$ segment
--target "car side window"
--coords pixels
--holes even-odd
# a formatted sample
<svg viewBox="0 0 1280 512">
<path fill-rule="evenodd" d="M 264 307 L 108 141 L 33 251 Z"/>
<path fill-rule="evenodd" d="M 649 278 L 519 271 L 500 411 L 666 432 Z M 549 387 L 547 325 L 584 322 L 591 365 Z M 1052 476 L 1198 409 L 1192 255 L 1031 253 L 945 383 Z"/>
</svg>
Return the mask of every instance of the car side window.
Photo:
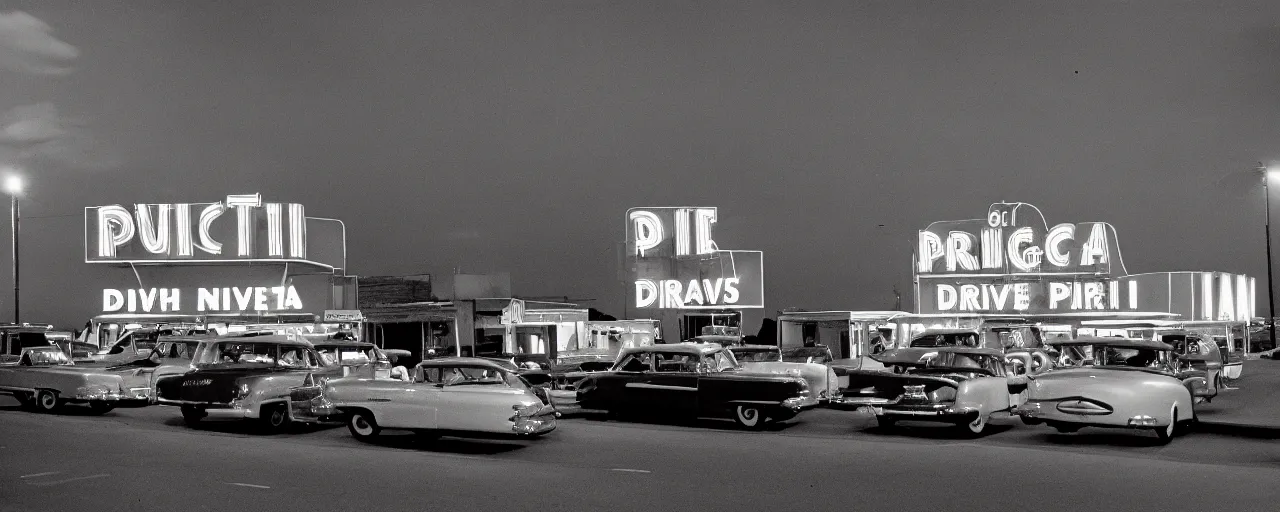
<svg viewBox="0 0 1280 512">
<path fill-rule="evenodd" d="M 651 366 L 651 354 L 647 353 L 635 353 L 627 356 L 618 366 L 620 371 L 629 372 L 642 372 L 649 371 Z"/>
<path fill-rule="evenodd" d="M 656 361 L 655 370 L 659 372 L 671 373 L 674 372 L 693 372 L 697 371 L 700 358 L 694 355 L 682 354 L 658 354 Z"/>
</svg>

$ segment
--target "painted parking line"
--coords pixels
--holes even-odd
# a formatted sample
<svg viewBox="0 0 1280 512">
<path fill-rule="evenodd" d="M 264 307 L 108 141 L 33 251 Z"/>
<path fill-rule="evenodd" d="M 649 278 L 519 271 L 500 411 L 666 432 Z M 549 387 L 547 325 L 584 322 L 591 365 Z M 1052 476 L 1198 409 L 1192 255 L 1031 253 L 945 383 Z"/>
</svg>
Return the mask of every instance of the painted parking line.
<svg viewBox="0 0 1280 512">
<path fill-rule="evenodd" d="M 254 484 L 242 483 L 229 482 L 226 484 L 237 486 L 247 487 L 261 489 L 270 489 L 269 486 L 258 485 Z"/>
<path fill-rule="evenodd" d="M 53 470 L 53 472 L 46 472 L 27 475 L 20 476 L 19 478 L 22 479 L 35 478 L 53 475 L 61 473 Z"/>
<path fill-rule="evenodd" d="M 621 468 L 613 468 L 612 471 L 620 472 L 641 473 L 647 474 L 652 472 L 648 470 L 635 469 Z"/>
<path fill-rule="evenodd" d="M 45 482 L 28 482 L 29 485 L 44 486 L 51 486 L 64 484 L 72 482 L 109 477 L 111 475 L 105 474 L 97 474 L 88 476 L 78 477 L 61 480 Z"/>
</svg>

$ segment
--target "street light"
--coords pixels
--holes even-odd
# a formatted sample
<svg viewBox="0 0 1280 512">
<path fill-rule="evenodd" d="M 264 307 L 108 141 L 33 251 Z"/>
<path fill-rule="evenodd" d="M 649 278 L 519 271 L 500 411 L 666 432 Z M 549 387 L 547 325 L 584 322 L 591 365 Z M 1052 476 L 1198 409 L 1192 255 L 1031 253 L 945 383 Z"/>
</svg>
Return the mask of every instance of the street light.
<svg viewBox="0 0 1280 512">
<path fill-rule="evenodd" d="M 4 178 L 4 188 L 11 198 L 12 246 L 12 251 L 14 294 L 14 323 L 19 325 L 20 321 L 19 292 L 19 237 L 20 215 L 18 200 L 24 189 L 24 183 L 21 176 L 10 170 Z"/>
<path fill-rule="evenodd" d="M 1276 336 L 1274 290 L 1273 269 L 1271 246 L 1270 211 L 1271 197 L 1269 193 L 1269 184 L 1271 176 L 1277 171 L 1259 166 L 1262 176 L 1264 195 L 1266 206 L 1266 220 L 1265 225 L 1268 291 L 1269 309 L 1268 325 L 1270 340 L 1274 346 L 1277 340 Z M 1244 353 L 1248 354 L 1248 349 L 1246 345 Z"/>
</svg>

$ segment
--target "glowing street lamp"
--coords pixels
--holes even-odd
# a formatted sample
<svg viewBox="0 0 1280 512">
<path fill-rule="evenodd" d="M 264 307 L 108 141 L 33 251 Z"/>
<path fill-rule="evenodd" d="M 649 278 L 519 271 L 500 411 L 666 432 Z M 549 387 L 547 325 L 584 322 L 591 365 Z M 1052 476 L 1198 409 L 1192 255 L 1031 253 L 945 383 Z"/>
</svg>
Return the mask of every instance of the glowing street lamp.
<svg viewBox="0 0 1280 512">
<path fill-rule="evenodd" d="M 1262 176 L 1264 195 L 1266 206 L 1266 220 L 1265 224 L 1268 291 L 1269 315 L 1268 320 L 1270 340 L 1274 346 L 1277 340 L 1276 336 L 1274 290 L 1272 254 L 1271 247 L 1270 211 L 1271 199 L 1269 191 L 1269 182 L 1277 170 L 1259 166 L 1259 170 Z M 1248 352 L 1248 347 L 1246 347 L 1246 355 Z"/>
<path fill-rule="evenodd" d="M 20 324 L 19 287 L 19 237 L 20 215 L 18 197 L 24 192 L 24 182 L 21 176 L 17 174 L 16 169 L 6 169 L 4 180 L 4 188 L 11 198 L 12 246 L 12 251 L 14 294 L 14 324 Z"/>
</svg>

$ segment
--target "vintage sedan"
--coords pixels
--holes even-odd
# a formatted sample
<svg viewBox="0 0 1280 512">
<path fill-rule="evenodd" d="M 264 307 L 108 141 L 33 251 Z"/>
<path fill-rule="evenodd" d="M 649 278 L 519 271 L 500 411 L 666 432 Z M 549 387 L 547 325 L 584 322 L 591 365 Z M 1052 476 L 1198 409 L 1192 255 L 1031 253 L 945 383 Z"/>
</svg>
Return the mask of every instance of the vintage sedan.
<svg viewBox="0 0 1280 512">
<path fill-rule="evenodd" d="M 1193 397 L 1188 384 L 1179 378 L 1176 358 L 1173 354 L 1174 347 L 1159 341 L 1119 338 L 1086 337 L 1073 340 L 1058 340 L 1054 342 L 1065 349 L 1090 348 L 1091 359 L 1081 366 L 1061 368 L 1030 377 L 1026 402 L 1015 410 L 1026 424 L 1047 424 L 1062 432 L 1073 432 L 1087 426 L 1149 430 L 1154 431 L 1161 442 L 1168 443 L 1179 431 L 1179 427 L 1194 422 Z"/>
<path fill-rule="evenodd" d="M 577 389 L 577 384 L 591 374 L 609 370 L 613 365 L 614 359 L 605 354 L 593 354 L 559 357 L 547 370 L 525 370 L 518 373 L 534 386 L 546 387 L 555 390 L 573 391 Z"/>
<path fill-rule="evenodd" d="M 1001 350 L 982 348 L 945 346 L 941 347 L 890 349 L 872 357 L 893 371 L 854 370 L 848 372 L 849 386 L 843 390 L 840 403 L 857 408 L 868 407 L 874 412 L 881 427 L 888 428 L 903 420 L 952 423 L 969 434 L 981 435 L 993 414 L 1013 410 L 1023 399 L 1027 376 L 1010 375 Z"/>
<path fill-rule="evenodd" d="M 531 387 L 516 374 L 493 362 L 478 358 L 445 358 L 425 361 L 415 367 L 409 382 L 380 376 L 371 365 L 363 367 L 345 377 L 324 381 L 311 376 L 300 386 L 291 391 L 291 412 L 296 421 L 340 421 L 346 424 L 354 437 L 363 440 L 375 436 L 383 430 L 407 430 L 433 438 L 441 436 L 503 435 L 521 437 L 536 437 L 554 431 L 558 414 L 543 390 Z"/>
<path fill-rule="evenodd" d="M 138 396 L 129 391 L 122 376 L 104 369 L 77 366 L 55 345 L 24 348 L 17 363 L 0 363 L 0 392 L 11 394 L 25 407 L 30 407 L 42 412 L 55 412 L 65 404 L 85 403 L 95 413 L 105 413 L 120 405 L 146 404 L 147 395 Z"/>
<path fill-rule="evenodd" d="M 774 345 L 741 345 L 728 348 L 740 363 L 743 371 L 758 373 L 798 376 L 806 380 L 811 390 L 817 390 L 819 403 L 826 403 L 839 394 L 840 384 L 835 371 L 824 363 L 832 361 L 830 352 L 825 346 L 792 348 L 785 351 Z"/>
<path fill-rule="evenodd" d="M 606 410 L 615 415 L 632 413 L 671 414 L 689 417 L 729 417 L 744 428 L 761 429 L 770 421 L 777 422 L 788 420 L 802 411 L 818 404 L 806 380 L 798 376 L 750 372 L 743 369 L 729 350 L 717 344 L 680 343 L 628 348 L 623 349 L 611 371 L 590 375 L 579 384 L 576 394 L 579 404 L 585 409 Z"/>
<path fill-rule="evenodd" d="M 146 357 L 119 364 L 106 361 L 93 361 L 78 363 L 90 367 L 99 367 L 120 375 L 125 379 L 127 388 L 133 390 L 145 390 L 150 403 L 156 403 L 156 387 L 159 380 L 164 377 L 183 374 L 192 369 L 192 358 L 201 341 L 215 339 L 217 335 L 191 335 L 189 336 L 161 336 Z"/>
<path fill-rule="evenodd" d="M 267 335 L 246 337 L 228 336 L 202 342 L 192 360 L 193 370 L 183 374 L 164 377 L 157 381 L 157 404 L 179 407 L 188 425 L 194 425 L 206 418 L 256 420 L 266 432 L 278 432 L 287 427 L 291 419 L 289 405 L 290 390 L 301 385 L 308 375 L 325 378 L 341 377 L 341 366 L 325 364 L 309 343 L 290 336 Z"/>
</svg>

